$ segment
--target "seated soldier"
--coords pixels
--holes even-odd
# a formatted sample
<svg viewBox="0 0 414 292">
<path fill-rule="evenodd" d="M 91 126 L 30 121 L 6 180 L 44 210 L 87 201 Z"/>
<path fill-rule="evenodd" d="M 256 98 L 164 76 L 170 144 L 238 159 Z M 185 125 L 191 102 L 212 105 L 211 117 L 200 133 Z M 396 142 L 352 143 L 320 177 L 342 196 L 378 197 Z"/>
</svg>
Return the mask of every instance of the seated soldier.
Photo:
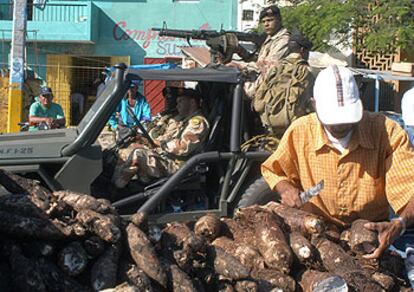
<svg viewBox="0 0 414 292">
<path fill-rule="evenodd" d="M 65 126 L 66 121 L 64 115 L 63 109 L 59 104 L 52 102 L 53 98 L 53 94 L 50 87 L 42 87 L 37 101 L 33 103 L 30 107 L 29 116 L 29 123 L 35 125 L 30 127 L 30 131 L 39 129 L 38 125 L 44 123 L 50 128 L 60 128 Z"/>
<path fill-rule="evenodd" d="M 178 92 L 177 103 L 177 110 L 178 114 L 170 117 L 162 124 L 158 123 L 150 128 L 149 135 L 153 140 L 155 145 L 153 146 L 144 138 L 139 136 L 134 143 L 130 144 L 127 148 L 120 150 L 118 160 L 112 179 L 112 181 L 117 188 L 124 188 L 134 176 L 138 175 L 139 180 L 143 182 L 147 182 L 153 179 L 167 176 L 176 172 L 187 159 L 201 151 L 204 142 L 208 135 L 209 129 L 209 124 L 201 112 L 200 107 L 200 97 L 195 90 L 188 89 L 184 89 Z"/>
<path fill-rule="evenodd" d="M 156 127 L 163 127 L 166 122 L 169 119 L 177 115 L 178 114 L 177 109 L 177 95 L 179 91 L 182 92 L 183 88 L 173 87 L 168 86 L 163 89 L 162 93 L 164 98 L 165 105 L 163 111 L 154 116 L 153 121 L 147 125 L 147 130 L 151 133 L 155 133 L 155 131 L 151 132 L 152 129 Z"/>
</svg>

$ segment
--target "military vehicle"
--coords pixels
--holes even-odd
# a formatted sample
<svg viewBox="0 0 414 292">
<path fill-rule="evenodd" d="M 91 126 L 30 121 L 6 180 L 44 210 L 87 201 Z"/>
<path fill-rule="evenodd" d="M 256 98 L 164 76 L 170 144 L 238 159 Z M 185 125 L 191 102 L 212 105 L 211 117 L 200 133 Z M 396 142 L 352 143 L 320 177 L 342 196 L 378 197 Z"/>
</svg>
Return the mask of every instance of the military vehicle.
<svg viewBox="0 0 414 292">
<path fill-rule="evenodd" d="M 141 70 L 131 69 L 122 64 L 116 66 L 115 77 L 108 84 L 103 92 L 76 128 L 56 129 L 46 131 L 26 132 L 0 135 L 0 168 L 34 178 L 52 190 L 68 189 L 74 191 L 100 196 L 95 190 L 104 184 L 103 168 L 103 152 L 96 140 L 111 115 L 127 91 L 132 80 L 196 81 L 203 98 L 204 110 L 210 125 L 210 132 L 203 151 L 187 160 L 181 169 L 173 175 L 144 185 L 134 193 L 125 195 L 120 192 L 112 194 L 111 201 L 121 214 L 128 216 L 139 210 L 152 215 L 159 223 L 174 220 L 192 220 L 208 212 L 223 216 L 227 215 L 236 207 L 265 202 L 277 198 L 277 194 L 270 191 L 260 174 L 260 163 L 270 155 L 269 151 L 257 150 L 242 151 L 241 144 L 253 136 L 251 111 L 242 98 L 244 80 L 242 75 L 237 68 L 221 66 L 207 68 L 155 70 Z"/>
</svg>

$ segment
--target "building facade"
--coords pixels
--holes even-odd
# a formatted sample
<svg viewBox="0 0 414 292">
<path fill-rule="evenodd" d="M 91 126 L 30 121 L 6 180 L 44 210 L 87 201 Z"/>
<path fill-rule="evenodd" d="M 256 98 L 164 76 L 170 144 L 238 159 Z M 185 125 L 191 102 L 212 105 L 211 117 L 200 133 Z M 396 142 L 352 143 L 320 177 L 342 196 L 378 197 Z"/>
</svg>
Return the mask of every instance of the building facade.
<svg viewBox="0 0 414 292">
<path fill-rule="evenodd" d="M 66 115 L 70 116 L 70 95 L 75 92 L 80 92 L 86 96 L 87 103 L 93 101 L 94 94 L 93 81 L 100 76 L 104 67 L 120 62 L 128 64 L 161 63 L 166 59 L 181 57 L 179 46 L 186 45 L 186 40 L 169 37 L 159 37 L 157 32 L 152 31 L 151 27 L 162 27 L 164 21 L 170 29 L 237 29 L 237 0 L 102 0 L 92 1 L 28 0 L 28 9 L 26 63 L 53 88 L 58 102 L 62 104 Z M 0 0 L 0 67 L 4 69 L 9 67 L 10 42 L 12 34 L 12 0 Z M 203 41 L 193 41 L 193 45 L 204 45 Z"/>
</svg>

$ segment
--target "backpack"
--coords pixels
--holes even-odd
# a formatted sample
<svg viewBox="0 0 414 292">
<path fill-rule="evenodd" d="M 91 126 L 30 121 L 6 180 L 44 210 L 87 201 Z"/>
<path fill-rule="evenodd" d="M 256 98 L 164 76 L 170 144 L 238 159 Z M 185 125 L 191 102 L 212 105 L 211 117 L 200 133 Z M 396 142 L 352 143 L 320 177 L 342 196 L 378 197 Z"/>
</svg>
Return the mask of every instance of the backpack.
<svg viewBox="0 0 414 292">
<path fill-rule="evenodd" d="M 280 66 L 275 66 L 268 72 L 266 77 L 259 85 L 253 99 L 252 105 L 255 111 L 259 113 L 262 122 L 265 127 L 270 129 L 275 134 L 282 133 L 286 130 L 293 120 L 311 111 L 311 105 L 310 100 L 314 79 L 308 68 L 308 63 L 303 58 L 297 58 L 293 59 L 288 57 L 284 59 Z"/>
</svg>

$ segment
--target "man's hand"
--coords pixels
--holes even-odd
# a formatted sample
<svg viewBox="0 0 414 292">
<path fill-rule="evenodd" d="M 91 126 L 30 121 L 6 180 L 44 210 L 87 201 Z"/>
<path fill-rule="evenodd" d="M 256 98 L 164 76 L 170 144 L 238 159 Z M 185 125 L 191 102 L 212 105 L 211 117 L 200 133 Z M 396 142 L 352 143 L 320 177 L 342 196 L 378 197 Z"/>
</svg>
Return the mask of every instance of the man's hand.
<svg viewBox="0 0 414 292">
<path fill-rule="evenodd" d="M 280 181 L 276 186 L 276 191 L 280 194 L 281 198 L 281 203 L 290 207 L 296 208 L 300 208 L 302 205 L 299 195 L 300 192 L 299 189 L 292 185 L 290 182 L 286 181 Z"/>
<path fill-rule="evenodd" d="M 379 258 L 384 251 L 399 237 L 403 227 L 401 222 L 395 220 L 390 222 L 368 223 L 365 224 L 364 227 L 370 230 L 378 232 L 378 238 L 379 244 L 378 248 L 374 250 L 374 252 L 370 254 L 364 255 L 364 258 L 370 259 L 374 259 Z"/>
<path fill-rule="evenodd" d="M 49 126 L 51 127 L 53 125 L 54 121 L 54 119 L 49 117 L 48 117 L 46 118 L 45 118 L 44 122 Z"/>
</svg>

